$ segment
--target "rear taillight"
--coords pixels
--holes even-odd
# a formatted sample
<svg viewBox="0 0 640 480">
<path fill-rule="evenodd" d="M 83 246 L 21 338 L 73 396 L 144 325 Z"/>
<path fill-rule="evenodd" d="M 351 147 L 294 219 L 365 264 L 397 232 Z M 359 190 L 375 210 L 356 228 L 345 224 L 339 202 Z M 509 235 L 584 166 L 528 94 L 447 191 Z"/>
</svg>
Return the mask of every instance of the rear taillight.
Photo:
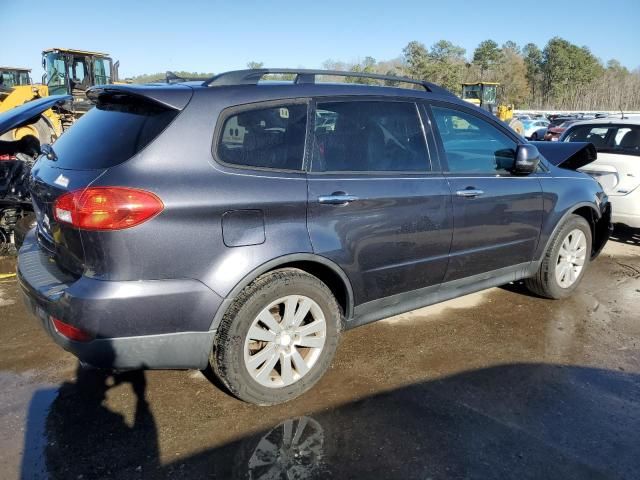
<svg viewBox="0 0 640 480">
<path fill-rule="evenodd" d="M 69 339 L 74 341 L 85 342 L 91 340 L 92 336 L 86 332 L 78 328 L 64 322 L 54 317 L 50 317 L 51 320 L 56 331 L 63 336 Z"/>
<path fill-rule="evenodd" d="M 79 229 L 90 230 L 117 230 L 129 228 L 140 224 L 159 214 L 164 208 L 162 201 L 153 193 L 137 189 L 121 187 L 91 187 L 86 189 L 67 193 L 60 196 L 56 201 L 54 207 L 54 217 L 58 222 L 68 224 Z"/>
<path fill-rule="evenodd" d="M 1 156 L 0 154 L 0 161 L 15 161 L 16 159 L 17 158 L 13 155 L 2 154 Z"/>
</svg>

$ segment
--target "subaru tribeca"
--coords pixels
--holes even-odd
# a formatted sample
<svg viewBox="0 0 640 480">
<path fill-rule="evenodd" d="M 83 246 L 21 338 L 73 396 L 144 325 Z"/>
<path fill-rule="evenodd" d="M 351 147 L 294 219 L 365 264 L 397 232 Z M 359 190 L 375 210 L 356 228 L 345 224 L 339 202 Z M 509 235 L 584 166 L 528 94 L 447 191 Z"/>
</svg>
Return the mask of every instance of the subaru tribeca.
<svg viewBox="0 0 640 480">
<path fill-rule="evenodd" d="M 492 116 L 431 83 L 409 79 L 345 72 L 258 69 L 223 73 L 203 83 L 95 86 L 87 94 L 96 105 L 41 156 L 32 171 L 31 191 L 37 223 L 19 252 L 18 275 L 28 303 L 51 337 L 82 361 L 99 367 L 205 369 L 209 363 L 228 390 L 245 401 L 265 405 L 288 401 L 312 387 L 329 367 L 343 330 L 465 294 L 522 279 L 535 294 L 550 298 L 564 298 L 577 287 L 590 261 L 599 253 L 609 237 L 610 206 L 598 182 L 575 170 L 596 158 L 593 146 L 584 143 L 530 144 Z M 325 75 L 365 77 L 384 81 L 387 86 L 323 83 L 316 80 Z M 273 73 L 291 81 L 269 81 L 262 78 Z"/>
</svg>

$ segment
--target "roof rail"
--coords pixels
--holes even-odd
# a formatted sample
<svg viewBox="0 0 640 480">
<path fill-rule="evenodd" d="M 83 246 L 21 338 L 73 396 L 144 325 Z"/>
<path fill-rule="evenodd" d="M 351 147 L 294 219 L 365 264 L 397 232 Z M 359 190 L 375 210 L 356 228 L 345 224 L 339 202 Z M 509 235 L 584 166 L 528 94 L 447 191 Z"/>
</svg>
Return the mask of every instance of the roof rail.
<svg viewBox="0 0 640 480">
<path fill-rule="evenodd" d="M 311 84 L 315 83 L 316 76 L 333 76 L 346 77 L 367 78 L 392 82 L 414 84 L 422 86 L 428 92 L 447 95 L 453 95 L 451 92 L 433 83 L 400 76 L 375 74 L 373 73 L 329 70 L 295 69 L 281 68 L 275 69 L 269 68 L 263 68 L 259 69 L 250 69 L 231 71 L 218 74 L 207 80 L 203 84 L 203 86 L 224 86 L 247 85 L 256 85 L 265 75 L 274 74 L 284 74 L 295 75 L 294 83 L 299 84 Z"/>
</svg>

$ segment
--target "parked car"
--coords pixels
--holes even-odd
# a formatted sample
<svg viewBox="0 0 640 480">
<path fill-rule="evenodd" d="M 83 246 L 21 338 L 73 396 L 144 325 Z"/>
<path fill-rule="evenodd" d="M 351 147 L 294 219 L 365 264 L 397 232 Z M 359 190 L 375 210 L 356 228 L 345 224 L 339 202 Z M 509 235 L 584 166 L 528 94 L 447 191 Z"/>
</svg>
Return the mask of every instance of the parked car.
<svg viewBox="0 0 640 480">
<path fill-rule="evenodd" d="M 532 120 L 523 122 L 524 128 L 524 134 L 525 138 L 532 140 L 538 140 L 543 139 L 545 135 L 550 122 L 546 120 Z"/>
<path fill-rule="evenodd" d="M 87 94 L 97 104 L 55 142 L 49 157 L 40 157 L 32 172 L 32 194 L 38 225 L 27 237 L 18 258 L 18 277 L 29 304 L 51 338 L 90 365 L 120 368 L 205 368 L 208 364 L 231 393 L 244 400 L 265 406 L 289 400 L 311 388 L 329 367 L 343 330 L 465 294 L 522 279 L 534 293 L 551 299 L 570 296 L 608 238 L 610 210 L 606 195 L 592 177 L 574 170 L 592 160 L 592 144 L 542 144 L 540 151 L 488 113 L 431 83 L 362 73 L 262 69 L 222 73 L 205 82 L 93 87 Z M 342 75 L 416 84 L 422 89 L 317 83 L 318 75 Z M 288 84 L 260 81 L 264 75 L 286 73 L 296 78 Z"/>
<path fill-rule="evenodd" d="M 565 142 L 591 142 L 595 147 L 598 153 L 597 160 L 581 168 L 584 172 L 588 173 L 598 180 L 609 197 L 613 208 L 613 214 L 612 221 L 636 228 L 640 228 L 640 119 L 601 119 L 591 121 L 579 122 L 570 126 L 560 139 Z"/>
<path fill-rule="evenodd" d="M 546 141 L 558 141 L 563 132 L 571 125 L 577 122 L 577 119 L 573 119 L 569 120 L 566 120 L 559 124 L 560 125 L 555 126 L 553 121 L 549 124 L 543 138 Z"/>
</svg>

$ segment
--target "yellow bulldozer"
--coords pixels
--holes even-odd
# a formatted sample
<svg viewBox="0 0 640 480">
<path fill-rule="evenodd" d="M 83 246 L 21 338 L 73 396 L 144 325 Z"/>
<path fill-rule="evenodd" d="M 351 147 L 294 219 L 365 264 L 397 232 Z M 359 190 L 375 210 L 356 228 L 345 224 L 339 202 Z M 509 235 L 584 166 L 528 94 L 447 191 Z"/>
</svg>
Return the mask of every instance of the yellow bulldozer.
<svg viewBox="0 0 640 480">
<path fill-rule="evenodd" d="M 4 135 L 2 140 L 17 140 L 29 134 L 37 137 L 41 144 L 50 143 L 55 139 L 78 118 L 93 106 L 85 95 L 87 88 L 97 85 L 118 83 L 118 62 L 114 63 L 109 55 L 105 53 L 59 48 L 52 48 L 42 51 L 42 64 L 44 71 L 41 84 L 33 84 L 28 69 L 4 67 L 0 68 L 3 80 L 0 84 L 0 113 L 21 105 L 26 102 L 51 95 L 72 95 L 74 99 L 55 110 L 49 109 L 34 123 L 23 126 Z"/>
<path fill-rule="evenodd" d="M 462 99 L 475 105 L 493 114 L 519 134 L 524 134 L 524 127 L 521 121 L 513 117 L 513 105 L 497 104 L 498 90 L 501 83 L 491 82 L 479 82 L 475 83 L 462 83 Z"/>
</svg>

